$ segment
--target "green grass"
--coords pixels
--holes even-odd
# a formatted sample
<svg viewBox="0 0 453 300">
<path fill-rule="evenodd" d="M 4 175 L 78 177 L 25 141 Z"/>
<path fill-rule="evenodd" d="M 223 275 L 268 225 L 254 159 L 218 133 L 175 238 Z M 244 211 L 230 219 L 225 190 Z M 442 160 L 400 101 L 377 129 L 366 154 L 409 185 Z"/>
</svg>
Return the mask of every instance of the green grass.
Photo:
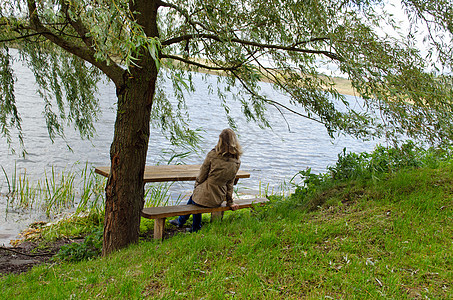
<svg viewBox="0 0 453 300">
<path fill-rule="evenodd" d="M 180 234 L 161 242 L 142 242 L 107 257 L 76 263 L 51 264 L 37 267 L 25 274 L 4 276 L 0 280 L 0 288 L 4 299 L 139 299 L 143 298 L 158 299 L 422 299 L 453 299 L 453 166 L 446 161 L 435 169 L 427 167 L 407 169 L 383 175 L 372 180 L 356 179 L 328 183 L 303 197 L 275 197 L 270 205 L 263 208 L 227 213 L 222 223 L 208 224 L 197 234 Z"/>
</svg>

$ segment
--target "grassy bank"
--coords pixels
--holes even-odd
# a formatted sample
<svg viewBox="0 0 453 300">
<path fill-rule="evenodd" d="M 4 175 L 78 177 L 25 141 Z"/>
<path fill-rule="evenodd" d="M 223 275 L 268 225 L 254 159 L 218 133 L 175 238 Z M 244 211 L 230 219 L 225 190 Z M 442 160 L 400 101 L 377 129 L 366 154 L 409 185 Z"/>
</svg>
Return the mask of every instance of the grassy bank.
<svg viewBox="0 0 453 300">
<path fill-rule="evenodd" d="M 370 155 L 343 154 L 328 175 L 315 175 L 306 170 L 300 174 L 301 180 L 294 194 L 286 198 L 273 197 L 271 205 L 254 210 L 227 213 L 222 223 L 206 224 L 198 234 L 180 234 L 161 242 L 141 242 L 108 257 L 75 263 L 54 264 L 37 267 L 25 274 L 4 276 L 0 281 L 3 298 L 8 299 L 87 299 L 102 298 L 129 299 L 144 298 L 167 299 L 356 299 L 452 299 L 453 295 L 453 165 L 448 155 L 439 161 L 433 154 L 424 155 L 422 160 L 412 152 L 402 152 L 393 157 L 390 151 L 377 151 Z"/>
</svg>

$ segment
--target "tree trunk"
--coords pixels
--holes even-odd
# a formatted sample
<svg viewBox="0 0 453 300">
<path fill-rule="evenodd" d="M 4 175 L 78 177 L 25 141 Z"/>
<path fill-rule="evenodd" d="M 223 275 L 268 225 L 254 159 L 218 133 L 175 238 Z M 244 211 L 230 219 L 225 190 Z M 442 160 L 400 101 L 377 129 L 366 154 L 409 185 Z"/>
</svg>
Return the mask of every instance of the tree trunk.
<svg viewBox="0 0 453 300">
<path fill-rule="evenodd" d="M 117 113 L 114 136 L 110 151 L 111 169 L 106 187 L 106 195 L 103 248 L 103 256 L 132 243 L 138 242 L 141 213 L 144 203 L 144 184 L 143 177 L 148 147 L 150 131 L 150 115 L 158 72 L 155 62 L 144 49 L 136 62 L 140 67 L 131 67 L 129 72 L 124 72 L 122 84 L 116 83 L 118 100 Z M 155 1 L 143 1 L 135 0 L 130 5 L 132 11 L 137 12 L 136 18 L 138 23 L 142 25 L 147 35 L 153 37 L 158 36 L 156 19 L 157 7 Z"/>
</svg>

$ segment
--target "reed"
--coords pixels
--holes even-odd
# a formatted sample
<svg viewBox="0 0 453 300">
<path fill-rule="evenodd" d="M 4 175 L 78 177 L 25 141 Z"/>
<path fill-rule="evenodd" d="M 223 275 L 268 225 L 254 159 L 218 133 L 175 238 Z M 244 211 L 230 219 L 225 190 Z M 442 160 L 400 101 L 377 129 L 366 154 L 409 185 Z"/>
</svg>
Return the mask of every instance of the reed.
<svg viewBox="0 0 453 300">
<path fill-rule="evenodd" d="M 273 188 L 270 192 L 269 190 L 269 186 L 270 187 L 269 183 L 263 186 L 263 184 L 261 180 L 259 181 L 258 192 L 258 196 L 261 197 L 266 197 L 268 195 L 273 193 Z"/>
<path fill-rule="evenodd" d="M 15 186 L 16 172 L 16 163 L 14 167 L 14 172 L 13 172 L 11 177 L 9 177 L 6 171 L 2 165 L 2 169 L 4 176 L 5 176 L 8 188 L 8 192 L 7 195 L 14 194 L 16 185 Z"/>
<path fill-rule="evenodd" d="M 64 170 L 60 172 L 56 171 L 55 167 L 51 167 L 50 172 L 44 171 L 44 177 L 34 182 L 29 177 L 27 173 L 18 173 L 16 165 L 10 175 L 2 166 L 3 176 L 4 174 L 7 191 L 0 195 L 0 197 L 5 197 L 7 205 L 6 211 L 13 209 L 31 210 L 33 209 L 43 211 L 48 218 L 54 217 L 64 211 L 75 209 L 75 214 L 100 213 L 103 211 L 103 205 L 105 201 L 105 194 L 104 190 L 106 182 L 105 178 L 96 174 L 91 166 L 87 163 L 81 168 L 77 162 L 68 171 Z M 162 206 L 179 204 L 183 198 L 183 194 L 172 199 L 171 189 L 174 183 L 160 183 L 145 186 L 145 206 Z"/>
<path fill-rule="evenodd" d="M 58 177 L 53 166 L 51 169 L 51 175 L 48 177 L 46 173 L 45 174 L 44 196 L 43 205 L 48 218 L 53 213 L 59 213 L 65 209 L 73 207 L 75 200 L 75 195 L 74 184 L 75 174 L 62 172 Z"/>
<path fill-rule="evenodd" d="M 171 191 L 170 190 L 174 183 L 174 182 L 169 183 L 165 182 L 165 183 L 150 184 L 145 190 L 145 193 L 144 197 L 145 201 L 145 207 L 155 207 L 160 206 L 177 205 L 182 201 L 183 197 L 182 195 L 178 195 L 177 199 L 172 199 Z"/>
<path fill-rule="evenodd" d="M 6 196 L 6 201 L 7 205 L 6 208 L 8 211 L 8 207 L 13 204 L 11 202 L 13 201 L 16 191 L 16 165 L 15 163 L 14 170 L 11 176 L 9 176 L 3 166 L 2 165 L 2 169 L 4 176 L 5 176 L 8 189 L 7 193 L 5 194 Z"/>
<path fill-rule="evenodd" d="M 30 185 L 31 185 L 29 180 L 25 173 L 20 176 L 18 176 L 17 185 L 17 191 L 16 195 L 15 200 L 18 201 L 18 206 L 22 208 L 29 208 L 33 207 L 38 195 L 37 189 L 33 189 Z"/>
<path fill-rule="evenodd" d="M 57 173 L 54 167 L 51 168 L 50 173 L 44 171 L 44 177 L 34 182 L 30 180 L 26 172 L 21 174 L 17 172 L 16 165 L 10 176 L 2 166 L 3 173 L 7 187 L 7 192 L 1 195 L 6 197 L 7 206 L 6 210 L 15 209 L 33 209 L 43 211 L 49 219 L 65 210 L 76 208 L 77 213 L 89 212 L 93 209 L 99 210 L 103 201 L 103 197 L 102 188 L 104 181 L 96 176 L 91 168 L 86 165 L 81 172 L 70 170 Z"/>
<path fill-rule="evenodd" d="M 4 175 L 7 186 L 7 192 L 3 194 L 6 199 L 6 210 L 19 208 L 23 209 L 32 208 L 36 199 L 38 195 L 37 190 L 31 185 L 26 173 L 21 174 L 17 174 L 17 168 L 15 164 L 13 171 L 9 177 L 6 171 L 2 166 L 2 171 Z"/>
<path fill-rule="evenodd" d="M 80 193 L 80 199 L 78 203 L 76 211 L 77 213 L 86 212 L 98 212 L 102 211 L 102 206 L 104 202 L 104 188 L 107 180 L 103 177 L 96 175 L 93 168 L 89 167 L 87 162 L 81 172 L 81 183 L 82 189 Z"/>
</svg>

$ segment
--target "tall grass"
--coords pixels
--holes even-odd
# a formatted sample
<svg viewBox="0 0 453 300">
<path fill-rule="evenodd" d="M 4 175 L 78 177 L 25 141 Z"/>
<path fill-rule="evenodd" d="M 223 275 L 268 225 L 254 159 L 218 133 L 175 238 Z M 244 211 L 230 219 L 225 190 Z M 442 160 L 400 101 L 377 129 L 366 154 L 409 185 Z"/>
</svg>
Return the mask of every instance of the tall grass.
<svg viewBox="0 0 453 300">
<path fill-rule="evenodd" d="M 93 211 L 97 212 L 102 211 L 104 200 L 104 190 L 106 179 L 100 176 L 95 174 L 94 169 L 89 167 L 86 163 L 81 172 L 81 177 L 82 179 L 80 184 L 81 188 L 80 199 L 77 206 L 77 213 L 89 211 Z"/>
<path fill-rule="evenodd" d="M 178 205 L 182 201 L 183 197 L 181 194 L 176 197 L 176 199 L 172 199 L 171 188 L 174 184 L 174 182 L 166 182 L 164 183 L 160 183 L 148 184 L 145 188 L 145 192 L 144 196 L 145 202 L 144 206 L 147 207 L 168 206 L 169 205 Z"/>
<path fill-rule="evenodd" d="M 75 174 L 62 172 L 59 176 L 55 173 L 54 167 L 52 166 L 50 176 L 45 173 L 44 185 L 43 194 L 43 201 L 42 205 L 45 210 L 47 217 L 50 217 L 51 213 L 59 213 L 65 209 L 73 207 L 75 200 L 75 195 L 74 184 Z"/>
<path fill-rule="evenodd" d="M 7 209 L 23 209 L 21 210 L 34 209 L 42 211 L 49 217 L 53 217 L 66 210 L 74 210 L 78 214 L 94 212 L 101 213 L 103 210 L 105 199 L 105 190 L 106 178 L 95 173 L 93 168 L 86 163 L 82 169 L 74 171 L 78 165 L 76 164 L 68 171 L 64 170 L 58 173 L 53 166 L 49 172 L 44 171 L 44 177 L 34 182 L 30 180 L 26 172 L 22 173 L 18 173 L 16 165 L 10 175 L 2 166 L 3 175 L 5 178 L 7 192 L 0 194 L 0 197 L 5 197 L 7 204 Z M 150 207 L 179 204 L 183 198 L 183 194 L 175 197 L 171 194 L 171 189 L 174 183 L 158 183 L 145 185 L 145 206 Z"/>
<path fill-rule="evenodd" d="M 8 191 L 5 193 L 6 199 L 7 208 L 12 207 L 31 208 L 34 204 L 38 195 L 37 190 L 32 187 L 26 174 L 26 172 L 18 175 L 15 166 L 14 170 L 11 176 L 8 176 L 5 169 L 2 167 L 3 173 L 6 179 L 7 187 Z"/>
<path fill-rule="evenodd" d="M 99 187 L 103 185 L 104 180 L 95 175 L 93 170 L 86 165 L 81 171 L 64 171 L 57 173 L 54 167 L 51 168 L 49 173 L 44 170 L 44 177 L 34 182 L 29 179 L 26 172 L 18 174 L 16 166 L 15 166 L 10 176 L 2 166 L 2 170 L 7 184 L 7 191 L 4 195 L 7 202 L 7 209 L 23 209 L 21 210 L 33 209 L 43 211 L 47 217 L 52 217 L 60 213 L 65 210 L 77 208 L 77 212 L 85 212 L 102 205 L 102 194 Z"/>
</svg>

